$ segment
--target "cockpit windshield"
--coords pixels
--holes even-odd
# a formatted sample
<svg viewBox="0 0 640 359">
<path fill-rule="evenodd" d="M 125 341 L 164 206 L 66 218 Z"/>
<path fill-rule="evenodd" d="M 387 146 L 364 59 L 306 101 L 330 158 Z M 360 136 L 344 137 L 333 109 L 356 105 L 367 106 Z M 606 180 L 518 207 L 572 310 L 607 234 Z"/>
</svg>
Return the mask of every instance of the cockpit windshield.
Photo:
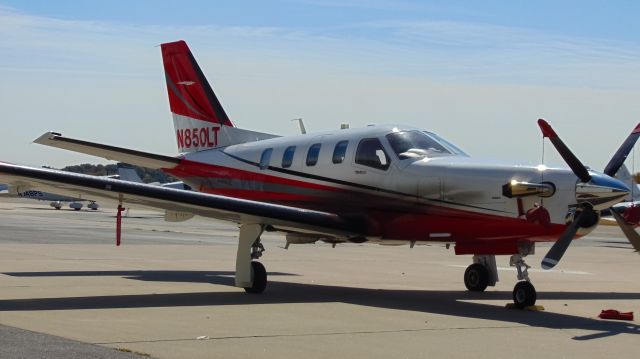
<svg viewBox="0 0 640 359">
<path fill-rule="evenodd" d="M 454 153 L 465 157 L 469 157 L 469 155 L 460 148 L 447 140 L 434 133 L 425 131 L 425 133 L 432 137 L 445 146 Z"/>
<path fill-rule="evenodd" d="M 416 130 L 407 131 L 393 132 L 386 135 L 386 137 L 397 156 L 401 159 L 429 157 L 448 156 L 461 154 L 466 155 L 461 150 L 438 137 L 432 134 Z"/>
</svg>

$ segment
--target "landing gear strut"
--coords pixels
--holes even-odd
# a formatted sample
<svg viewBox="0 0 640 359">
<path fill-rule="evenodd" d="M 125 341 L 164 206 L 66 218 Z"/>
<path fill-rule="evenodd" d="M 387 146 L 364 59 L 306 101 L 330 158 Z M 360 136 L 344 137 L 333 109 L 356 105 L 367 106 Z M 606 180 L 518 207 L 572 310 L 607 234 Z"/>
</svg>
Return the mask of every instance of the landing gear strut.
<svg viewBox="0 0 640 359">
<path fill-rule="evenodd" d="M 516 284 L 513 291 L 513 300 L 515 305 L 519 308 L 524 308 L 535 304 L 537 297 L 536 291 L 528 276 L 528 270 L 530 267 L 524 262 L 524 255 L 517 254 L 510 257 L 510 266 L 515 266 L 518 272 L 517 277 L 519 281 Z"/>
<path fill-rule="evenodd" d="M 265 267 L 259 262 L 253 260 L 260 258 L 265 250 L 261 242 L 260 236 L 264 230 L 264 226 L 260 224 L 241 224 L 240 229 L 239 241 L 236 262 L 236 267 L 235 284 L 237 287 L 244 288 L 247 293 L 261 293 L 265 290 L 267 283 L 267 273 Z"/>
</svg>

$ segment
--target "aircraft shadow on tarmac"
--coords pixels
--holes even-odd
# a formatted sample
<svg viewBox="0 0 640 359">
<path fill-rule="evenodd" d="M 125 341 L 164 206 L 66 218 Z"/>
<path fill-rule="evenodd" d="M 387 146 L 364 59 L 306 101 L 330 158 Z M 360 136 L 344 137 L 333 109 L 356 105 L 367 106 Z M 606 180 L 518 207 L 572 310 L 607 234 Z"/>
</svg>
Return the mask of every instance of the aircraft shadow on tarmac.
<svg viewBox="0 0 640 359">
<path fill-rule="evenodd" d="M 577 329 L 597 332 L 589 335 L 572 337 L 576 340 L 590 340 L 624 333 L 631 334 L 640 334 L 640 326 L 627 322 L 607 321 L 549 312 L 535 312 L 505 309 L 501 306 L 468 302 L 470 300 L 499 300 L 510 301 L 512 293 L 504 291 L 492 291 L 481 293 L 474 293 L 465 291 L 411 290 L 397 290 L 347 287 L 294 283 L 270 280 L 268 290 L 263 295 L 249 295 L 241 291 L 124 295 L 0 300 L 0 311 L 25 311 L 167 307 L 265 304 L 338 302 L 386 309 L 411 311 L 517 323 L 534 327 L 557 329 Z M 64 272 L 11 272 L 2 274 L 17 277 L 111 276 L 118 276 L 128 279 L 146 281 L 208 283 L 219 285 L 234 286 L 233 271 L 68 271 Z M 538 298 L 551 300 L 640 300 L 640 293 L 541 292 Z M 273 272 L 270 276 L 290 276 L 295 274 Z"/>
</svg>

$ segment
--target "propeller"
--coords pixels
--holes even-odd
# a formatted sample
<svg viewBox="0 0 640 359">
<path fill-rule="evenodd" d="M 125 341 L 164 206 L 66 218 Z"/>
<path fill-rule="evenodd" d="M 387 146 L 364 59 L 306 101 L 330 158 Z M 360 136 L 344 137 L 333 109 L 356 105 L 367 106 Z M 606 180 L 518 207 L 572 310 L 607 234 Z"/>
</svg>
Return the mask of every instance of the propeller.
<svg viewBox="0 0 640 359">
<path fill-rule="evenodd" d="M 621 215 L 611 207 L 611 213 L 614 218 L 627 238 L 634 248 L 636 252 L 640 252 L 640 235 L 635 230 L 632 225 L 629 225 Z"/>
<path fill-rule="evenodd" d="M 592 208 L 587 206 L 578 213 L 577 211 L 573 222 L 569 225 L 561 236 L 554 244 L 542 260 L 541 265 L 543 269 L 551 269 L 558 263 L 571 243 L 582 223 L 586 221 L 586 219 L 595 214 Z"/>
<path fill-rule="evenodd" d="M 582 163 L 564 143 L 549 124 L 543 119 L 539 119 L 538 124 L 542 131 L 544 137 L 548 137 L 558 152 L 581 182 L 583 188 L 593 187 L 608 188 L 612 189 L 613 195 L 602 201 L 609 204 L 611 200 L 616 200 L 616 180 L 611 178 L 623 164 L 640 135 L 640 124 L 638 124 L 616 152 L 605 168 L 604 175 L 592 175 Z M 583 224 L 591 221 L 600 214 L 592 206 L 599 203 L 584 202 L 578 204 L 573 222 L 567 227 L 565 231 L 550 249 L 543 259 L 541 265 L 543 269 L 551 269 L 557 265 L 571 243 L 578 230 Z M 611 212 L 627 238 L 636 250 L 640 250 L 640 236 L 635 231 L 614 209 L 610 208 Z"/>
<path fill-rule="evenodd" d="M 638 124 L 616 152 L 611 159 L 607 165 L 604 170 L 604 174 L 610 176 L 614 176 L 618 171 L 625 161 L 640 135 L 640 124 Z"/>
<path fill-rule="evenodd" d="M 543 137 L 548 137 L 561 156 L 580 180 L 585 183 L 590 181 L 592 177 L 591 176 L 586 168 L 564 143 L 548 123 L 543 119 L 539 119 L 538 124 L 543 133 Z"/>
</svg>

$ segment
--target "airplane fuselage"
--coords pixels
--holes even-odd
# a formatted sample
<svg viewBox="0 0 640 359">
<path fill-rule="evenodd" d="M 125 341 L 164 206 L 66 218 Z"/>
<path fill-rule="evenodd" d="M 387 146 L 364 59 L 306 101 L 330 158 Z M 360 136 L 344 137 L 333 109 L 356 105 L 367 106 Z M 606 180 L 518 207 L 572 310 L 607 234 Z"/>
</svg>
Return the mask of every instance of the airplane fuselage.
<svg viewBox="0 0 640 359">
<path fill-rule="evenodd" d="M 490 254 L 514 254 L 522 242 L 553 241 L 564 231 L 572 207 L 576 202 L 576 177 L 570 170 L 483 162 L 470 158 L 456 147 L 433 134 L 426 133 L 447 149 L 429 153 L 412 150 L 399 154 L 392 144 L 393 134 L 420 130 L 404 126 L 387 125 L 275 138 L 184 154 L 181 164 L 167 171 L 199 191 L 240 198 L 334 212 L 346 216 L 361 216 L 368 224 L 367 240 L 385 244 L 401 244 L 405 242 L 439 242 L 456 243 L 456 253 Z M 531 183 L 549 183 L 554 192 L 547 198 L 536 196 L 509 198 L 504 195 L 502 187 L 513 181 Z M 362 155 L 363 147 L 372 144 L 381 162 Z M 589 228 L 580 230 L 583 236 Z"/>
</svg>

